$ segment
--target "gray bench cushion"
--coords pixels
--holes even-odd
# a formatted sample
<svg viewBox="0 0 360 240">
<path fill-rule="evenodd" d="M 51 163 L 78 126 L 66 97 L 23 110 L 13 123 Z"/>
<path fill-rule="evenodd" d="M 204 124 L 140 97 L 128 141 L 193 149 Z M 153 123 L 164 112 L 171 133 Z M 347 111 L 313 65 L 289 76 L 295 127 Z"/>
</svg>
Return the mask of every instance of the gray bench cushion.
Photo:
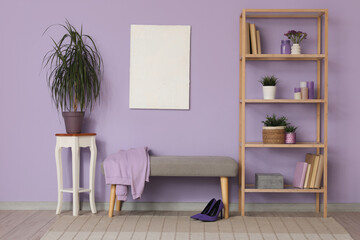
<svg viewBox="0 0 360 240">
<path fill-rule="evenodd" d="M 151 156 L 150 160 L 151 168 L 151 172 L 150 176 L 185 176 L 189 177 L 193 176 L 200 177 L 233 177 L 237 176 L 238 172 L 238 163 L 233 159 L 229 157 L 217 156 Z"/>
</svg>

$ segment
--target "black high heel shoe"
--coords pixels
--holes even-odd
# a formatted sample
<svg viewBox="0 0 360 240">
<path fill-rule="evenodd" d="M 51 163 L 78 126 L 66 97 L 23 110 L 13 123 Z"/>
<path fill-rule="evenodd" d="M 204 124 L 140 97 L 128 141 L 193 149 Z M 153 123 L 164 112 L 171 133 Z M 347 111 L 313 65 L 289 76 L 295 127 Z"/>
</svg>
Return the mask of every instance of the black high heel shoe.
<svg viewBox="0 0 360 240">
<path fill-rule="evenodd" d="M 216 201 L 217 200 L 213 198 L 213 199 L 210 200 L 202 212 L 198 214 L 191 216 L 191 218 L 196 219 L 197 219 L 203 214 L 207 214 L 212 208 Z"/>
</svg>

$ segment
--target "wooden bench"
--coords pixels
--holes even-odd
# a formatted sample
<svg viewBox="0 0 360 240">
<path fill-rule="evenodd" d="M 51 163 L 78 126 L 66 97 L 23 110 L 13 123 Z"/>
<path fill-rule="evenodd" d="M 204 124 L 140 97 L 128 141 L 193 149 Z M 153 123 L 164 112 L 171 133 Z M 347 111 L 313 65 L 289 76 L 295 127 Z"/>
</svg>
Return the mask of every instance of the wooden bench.
<svg viewBox="0 0 360 240">
<path fill-rule="evenodd" d="M 164 176 L 168 177 L 172 176 L 179 177 L 219 177 L 220 179 L 222 198 L 224 205 L 225 218 L 229 218 L 229 209 L 228 186 L 228 177 L 236 177 L 238 172 L 238 165 L 236 161 L 229 157 L 201 156 L 151 156 L 150 160 L 151 170 L 150 176 Z M 116 197 L 116 184 L 111 185 L 109 211 L 109 217 L 112 217 L 114 209 Z M 120 211 L 121 205 L 121 200 L 116 200 L 116 211 Z"/>
</svg>

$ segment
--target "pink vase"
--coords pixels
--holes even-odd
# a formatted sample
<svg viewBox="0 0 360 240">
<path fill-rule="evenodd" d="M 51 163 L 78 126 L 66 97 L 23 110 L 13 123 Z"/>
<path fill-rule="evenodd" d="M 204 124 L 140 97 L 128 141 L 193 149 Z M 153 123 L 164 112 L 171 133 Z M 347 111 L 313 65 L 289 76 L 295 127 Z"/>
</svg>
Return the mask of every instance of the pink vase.
<svg viewBox="0 0 360 240">
<path fill-rule="evenodd" d="M 285 143 L 288 144 L 295 144 L 296 142 L 296 133 L 286 133 L 285 138 Z"/>
</svg>

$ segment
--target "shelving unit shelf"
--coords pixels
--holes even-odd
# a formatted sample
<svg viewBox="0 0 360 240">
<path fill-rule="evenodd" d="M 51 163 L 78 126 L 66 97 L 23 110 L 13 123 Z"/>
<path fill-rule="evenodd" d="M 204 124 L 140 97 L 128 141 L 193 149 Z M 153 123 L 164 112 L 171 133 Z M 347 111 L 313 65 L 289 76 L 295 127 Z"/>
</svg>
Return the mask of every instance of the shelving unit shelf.
<svg viewBox="0 0 360 240">
<path fill-rule="evenodd" d="M 321 60 L 325 58 L 325 54 L 301 54 L 297 55 L 285 54 L 246 54 L 245 56 L 247 60 L 258 61 L 314 61 Z"/>
<path fill-rule="evenodd" d="M 259 99 L 245 99 L 245 103 L 256 103 L 260 104 L 267 103 L 275 103 L 292 104 L 297 104 L 314 103 L 323 103 L 326 101 L 322 99 L 311 99 L 305 100 L 287 99 L 273 99 L 269 100 Z M 243 100 L 240 100 L 240 104 L 242 101 Z"/>
<path fill-rule="evenodd" d="M 245 192 L 256 193 L 323 193 L 324 191 L 324 189 L 303 189 L 293 188 L 275 189 L 263 189 L 249 188 L 245 188 Z"/>
<path fill-rule="evenodd" d="M 240 18 L 240 72 L 239 129 L 239 182 L 240 186 L 239 195 L 239 210 L 244 217 L 245 213 L 245 193 L 314 193 L 316 197 L 316 212 L 320 212 L 320 194 L 322 194 L 323 206 L 323 216 L 327 218 L 327 185 L 328 171 L 327 173 L 328 161 L 327 157 L 328 149 L 327 140 L 328 116 L 328 9 L 243 9 Z M 245 153 L 247 148 L 291 148 L 295 150 L 299 148 L 309 148 L 316 149 L 317 154 L 323 154 L 324 158 L 323 183 L 321 189 L 303 189 L 293 188 L 287 185 L 284 189 L 257 189 L 251 184 L 245 184 Z M 295 144 L 265 144 L 262 142 L 246 142 L 245 129 L 245 109 L 248 104 L 316 104 L 316 140 L 313 142 L 298 142 Z M 317 99 L 302 100 L 286 99 L 276 99 L 272 100 L 256 99 L 247 99 L 245 88 L 245 73 L 247 61 L 312 61 L 316 63 L 317 67 L 316 81 L 317 87 L 316 95 Z M 317 51 L 313 54 L 301 54 L 297 55 L 285 54 L 245 54 L 245 38 L 246 20 L 249 18 L 278 18 L 282 19 L 289 18 L 313 18 L 317 20 Z"/>
<path fill-rule="evenodd" d="M 324 144 L 320 143 L 302 142 L 298 142 L 295 144 L 265 144 L 262 142 L 246 142 L 245 144 L 245 148 L 324 148 L 325 146 Z"/>
</svg>

